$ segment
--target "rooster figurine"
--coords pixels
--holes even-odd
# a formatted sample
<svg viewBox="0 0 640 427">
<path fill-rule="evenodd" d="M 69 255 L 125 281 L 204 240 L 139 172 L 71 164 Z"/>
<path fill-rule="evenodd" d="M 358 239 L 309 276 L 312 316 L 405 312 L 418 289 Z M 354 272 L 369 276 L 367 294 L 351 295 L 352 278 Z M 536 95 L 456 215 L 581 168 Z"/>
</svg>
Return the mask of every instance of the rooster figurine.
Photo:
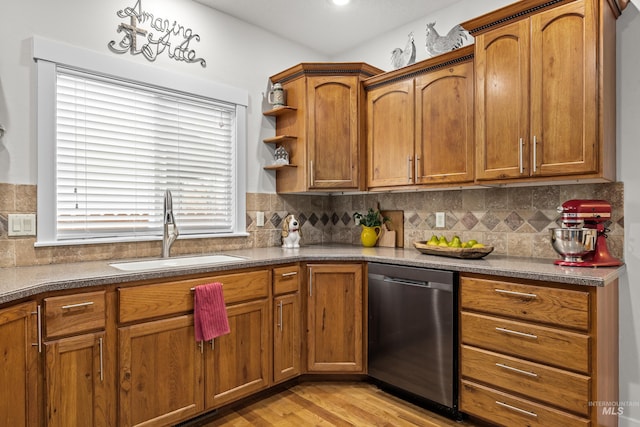
<svg viewBox="0 0 640 427">
<path fill-rule="evenodd" d="M 416 48 L 414 42 L 414 37 L 412 31 L 408 36 L 408 40 L 404 50 L 399 48 L 395 48 L 392 52 L 391 57 L 391 61 L 394 69 L 398 69 L 405 66 L 413 64 L 415 62 L 416 54 Z"/>
<path fill-rule="evenodd" d="M 427 23 L 426 34 L 426 51 L 432 56 L 451 51 L 462 46 L 467 37 L 464 29 L 459 25 L 457 25 L 450 30 L 446 36 L 440 36 L 434 27 L 436 22 Z"/>
</svg>

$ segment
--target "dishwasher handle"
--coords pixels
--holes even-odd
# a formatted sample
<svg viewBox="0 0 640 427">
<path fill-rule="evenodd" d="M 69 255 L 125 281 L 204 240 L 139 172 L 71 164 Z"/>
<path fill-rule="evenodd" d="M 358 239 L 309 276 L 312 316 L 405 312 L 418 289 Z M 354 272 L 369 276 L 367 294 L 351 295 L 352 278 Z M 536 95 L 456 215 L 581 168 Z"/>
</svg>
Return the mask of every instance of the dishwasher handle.
<svg viewBox="0 0 640 427">
<path fill-rule="evenodd" d="M 422 287 L 425 288 L 438 289 L 448 291 L 453 291 L 453 285 L 441 283 L 424 281 L 420 281 L 402 278 L 384 276 L 383 281 L 389 283 L 394 283 L 402 285 Z"/>
</svg>

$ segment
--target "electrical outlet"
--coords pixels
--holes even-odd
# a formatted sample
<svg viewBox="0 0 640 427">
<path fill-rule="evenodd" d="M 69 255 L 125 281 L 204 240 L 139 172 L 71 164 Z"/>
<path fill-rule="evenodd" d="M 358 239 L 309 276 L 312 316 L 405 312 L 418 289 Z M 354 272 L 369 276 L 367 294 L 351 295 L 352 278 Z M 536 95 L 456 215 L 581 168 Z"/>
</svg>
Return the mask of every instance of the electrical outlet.
<svg viewBox="0 0 640 427">
<path fill-rule="evenodd" d="M 445 213 L 443 212 L 436 212 L 436 228 L 444 228 L 445 226 Z"/>
<path fill-rule="evenodd" d="M 36 236 L 36 218 L 35 214 L 8 214 L 8 236 Z"/>
<path fill-rule="evenodd" d="M 265 216 L 264 212 L 260 211 L 259 211 L 257 212 L 256 213 L 256 226 L 259 227 L 263 227 L 265 223 Z"/>
</svg>

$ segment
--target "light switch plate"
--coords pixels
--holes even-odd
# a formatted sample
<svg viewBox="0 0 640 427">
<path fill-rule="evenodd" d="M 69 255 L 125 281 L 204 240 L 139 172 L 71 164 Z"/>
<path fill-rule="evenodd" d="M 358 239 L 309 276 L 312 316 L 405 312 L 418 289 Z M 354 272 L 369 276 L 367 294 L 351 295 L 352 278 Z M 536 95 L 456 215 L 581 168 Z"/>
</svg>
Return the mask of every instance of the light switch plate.
<svg viewBox="0 0 640 427">
<path fill-rule="evenodd" d="M 36 218 L 35 214 L 8 214 L 8 237 L 21 236 L 36 236 Z"/>
<path fill-rule="evenodd" d="M 259 211 L 257 212 L 256 213 L 256 226 L 261 227 L 265 226 L 264 225 L 265 217 L 264 212 L 260 211 Z"/>
<path fill-rule="evenodd" d="M 443 212 L 436 212 L 436 228 L 444 228 L 445 226 L 445 213 Z"/>
</svg>

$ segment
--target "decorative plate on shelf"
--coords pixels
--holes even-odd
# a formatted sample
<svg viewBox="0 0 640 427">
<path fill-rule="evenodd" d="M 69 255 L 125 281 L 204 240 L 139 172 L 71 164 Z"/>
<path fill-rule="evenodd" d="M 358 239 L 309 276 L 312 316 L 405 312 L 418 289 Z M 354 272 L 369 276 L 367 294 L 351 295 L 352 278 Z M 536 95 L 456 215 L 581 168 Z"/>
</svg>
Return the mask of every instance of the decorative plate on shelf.
<svg viewBox="0 0 640 427">
<path fill-rule="evenodd" d="M 431 255 L 445 256 L 454 258 L 477 259 L 481 258 L 492 252 L 494 248 L 491 246 L 487 246 L 480 248 L 455 248 L 432 245 L 427 245 L 425 241 L 414 241 L 414 245 L 418 251 L 424 254 Z"/>
</svg>

